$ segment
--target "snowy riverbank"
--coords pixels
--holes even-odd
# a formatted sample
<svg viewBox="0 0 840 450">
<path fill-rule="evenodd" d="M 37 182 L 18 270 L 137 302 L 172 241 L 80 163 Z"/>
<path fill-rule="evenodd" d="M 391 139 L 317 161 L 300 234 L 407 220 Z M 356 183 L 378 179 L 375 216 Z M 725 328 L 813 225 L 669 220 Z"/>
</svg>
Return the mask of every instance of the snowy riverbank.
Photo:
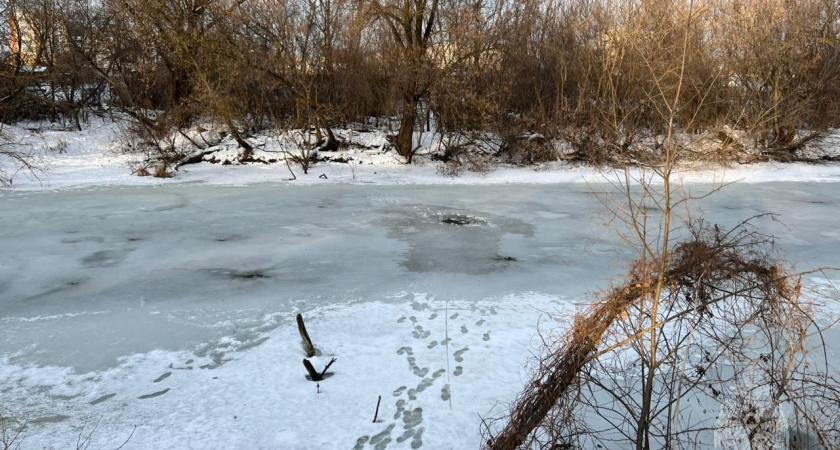
<svg viewBox="0 0 840 450">
<path fill-rule="evenodd" d="M 35 173 L 19 172 L 13 178 L 14 189 L 45 190 L 110 185 L 133 186 L 147 186 L 186 183 L 198 183 L 214 185 L 239 185 L 269 182 L 314 185 L 342 183 L 388 185 L 425 185 L 436 184 L 455 185 L 530 183 L 542 184 L 561 183 L 595 183 L 616 179 L 615 171 L 561 162 L 539 164 L 531 166 L 495 165 L 486 173 L 463 171 L 458 177 L 441 174 L 441 163 L 419 157 L 415 164 L 407 165 L 392 151 L 357 148 L 325 155 L 350 162 L 321 162 L 314 165 L 308 175 L 293 164 L 292 168 L 297 179 L 293 181 L 288 168 L 282 162 L 271 164 L 253 163 L 241 165 L 212 164 L 208 162 L 183 166 L 169 179 L 135 176 L 132 170 L 141 164 L 140 154 L 126 154 L 121 150 L 122 124 L 97 120 L 81 131 L 56 130 L 40 123 L 17 126 L 6 126 L 5 130 L 35 156 L 34 163 L 39 169 Z M 758 163 L 725 167 L 687 167 L 677 170 L 675 180 L 679 183 L 721 183 L 744 182 L 749 183 L 803 181 L 840 182 L 840 164 L 776 163 Z M 276 146 L 276 139 L 269 136 L 259 136 L 253 139 L 255 145 Z M 236 150 L 222 145 L 217 154 L 208 159 L 229 153 L 232 159 Z M 258 150 L 260 158 L 278 157 L 270 153 L 263 154 Z"/>
</svg>

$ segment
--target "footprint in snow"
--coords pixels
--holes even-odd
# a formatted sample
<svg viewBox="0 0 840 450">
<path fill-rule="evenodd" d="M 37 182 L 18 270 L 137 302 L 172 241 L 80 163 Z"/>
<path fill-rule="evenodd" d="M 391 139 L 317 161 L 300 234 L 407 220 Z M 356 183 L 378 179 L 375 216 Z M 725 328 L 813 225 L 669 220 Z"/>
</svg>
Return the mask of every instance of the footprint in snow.
<svg viewBox="0 0 840 450">
<path fill-rule="evenodd" d="M 369 436 L 363 436 L 359 438 L 358 438 L 354 447 L 353 450 L 363 450 L 365 445 L 368 441 L 370 439 Z"/>
<path fill-rule="evenodd" d="M 410 429 L 420 425 L 423 421 L 422 413 L 423 411 L 421 407 L 417 407 L 416 409 L 403 411 L 403 415 L 404 429 Z"/>
<path fill-rule="evenodd" d="M 369 444 L 378 450 L 383 450 L 391 441 L 390 435 L 396 425 L 391 423 L 386 429 L 370 438 Z"/>
<path fill-rule="evenodd" d="M 422 326 L 418 325 L 415 328 L 414 332 L 412 334 L 415 339 L 425 339 L 429 337 L 431 333 L 430 332 L 425 330 Z"/>
<path fill-rule="evenodd" d="M 416 450 L 422 447 L 422 435 L 424 431 L 424 427 L 419 427 L 414 435 L 411 445 L 411 448 Z"/>
<path fill-rule="evenodd" d="M 400 443 L 404 442 L 412 437 L 411 448 L 414 449 L 419 449 L 422 445 L 422 441 L 421 436 L 425 428 L 421 427 L 416 430 L 412 429 L 406 430 L 401 436 L 397 438 L 397 442 Z"/>
<path fill-rule="evenodd" d="M 396 406 L 397 409 L 394 415 L 394 420 L 399 419 L 399 417 L 403 414 L 401 413 L 405 410 L 406 400 L 402 399 L 401 399 L 397 401 Z"/>
<path fill-rule="evenodd" d="M 445 384 L 441 390 L 441 399 L 442 401 L 446 401 L 450 400 L 451 397 L 450 386 L 449 384 Z"/>
<path fill-rule="evenodd" d="M 407 430 L 399 437 L 396 440 L 397 443 L 401 443 L 415 436 L 416 431 L 414 429 L 410 429 L 408 430 Z"/>
<path fill-rule="evenodd" d="M 434 380 L 433 378 L 423 378 L 423 379 L 419 385 L 415 388 L 415 393 L 420 393 L 424 391 L 428 388 L 433 384 Z"/>
<path fill-rule="evenodd" d="M 464 347 L 454 353 L 454 357 L 455 361 L 459 362 L 463 362 L 464 359 L 463 356 L 464 353 L 469 350 L 469 347 Z"/>
</svg>

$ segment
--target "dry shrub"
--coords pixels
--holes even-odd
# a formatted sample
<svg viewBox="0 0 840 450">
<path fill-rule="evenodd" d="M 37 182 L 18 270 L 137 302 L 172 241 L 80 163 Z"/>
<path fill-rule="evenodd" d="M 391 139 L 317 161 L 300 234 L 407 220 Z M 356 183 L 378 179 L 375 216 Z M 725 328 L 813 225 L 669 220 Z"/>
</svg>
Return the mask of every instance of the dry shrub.
<svg viewBox="0 0 840 450">
<path fill-rule="evenodd" d="M 171 178 L 172 176 L 171 172 L 170 172 L 165 164 L 163 164 L 155 166 L 154 173 L 154 177 L 159 178 Z"/>
<path fill-rule="evenodd" d="M 563 142 L 571 149 L 562 158 L 568 161 L 584 163 L 596 166 L 605 166 L 626 163 L 628 150 L 632 142 L 632 136 L 620 137 L 612 133 L 607 133 L 595 127 L 589 126 L 585 127 L 570 127 L 562 129 L 558 133 Z"/>
<path fill-rule="evenodd" d="M 473 158 L 468 167 L 469 171 L 483 175 L 486 175 L 492 171 L 492 167 L 491 160 L 486 157 L 477 157 Z"/>
<path fill-rule="evenodd" d="M 558 154 L 553 141 L 540 134 L 534 133 L 522 133 L 524 134 L 509 135 L 504 137 L 498 155 L 502 160 L 508 163 L 522 165 L 530 165 L 554 161 L 558 161 Z"/>
<path fill-rule="evenodd" d="M 457 177 L 463 174 L 465 170 L 465 167 L 457 161 L 451 160 L 451 161 L 437 165 L 436 172 L 441 175 L 446 176 L 453 178 Z"/>
<path fill-rule="evenodd" d="M 840 384 L 831 373 L 815 308 L 801 296 L 800 275 L 790 273 L 772 251 L 772 241 L 743 224 L 728 232 L 699 223 L 692 227 L 691 237 L 675 247 L 665 265 L 655 260 L 636 260 L 621 284 L 601 294 L 596 303 L 576 316 L 569 331 L 557 340 L 548 341 L 532 379 L 502 421 L 486 420 L 484 449 L 592 447 L 602 445 L 642 448 L 693 448 L 699 442 L 709 442 L 709 433 L 726 445 L 739 442 L 760 449 L 786 438 L 789 429 L 797 436 L 811 436 L 812 443 L 835 449 L 840 443 Z M 660 267 L 664 267 L 662 297 L 653 309 Z M 714 410 L 700 405 L 721 404 L 716 424 Z"/>
<path fill-rule="evenodd" d="M 466 171 L 472 172 L 482 175 L 486 175 L 492 171 L 492 158 L 488 155 L 478 152 L 473 152 L 469 150 L 464 150 L 450 155 L 445 159 L 441 158 L 444 162 L 437 166 L 437 173 L 445 176 L 454 177 L 460 176 Z"/>
</svg>

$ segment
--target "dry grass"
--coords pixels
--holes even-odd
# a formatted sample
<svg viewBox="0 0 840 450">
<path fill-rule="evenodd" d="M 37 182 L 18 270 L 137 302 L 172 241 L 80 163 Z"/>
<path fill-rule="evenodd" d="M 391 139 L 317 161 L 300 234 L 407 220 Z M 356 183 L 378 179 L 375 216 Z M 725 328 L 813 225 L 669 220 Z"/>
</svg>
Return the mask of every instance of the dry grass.
<svg viewBox="0 0 840 450">
<path fill-rule="evenodd" d="M 164 164 L 160 164 L 162 165 L 155 166 L 154 173 L 154 177 L 159 178 L 171 178 L 172 176 L 171 172 L 169 172 L 167 166 Z"/>
</svg>

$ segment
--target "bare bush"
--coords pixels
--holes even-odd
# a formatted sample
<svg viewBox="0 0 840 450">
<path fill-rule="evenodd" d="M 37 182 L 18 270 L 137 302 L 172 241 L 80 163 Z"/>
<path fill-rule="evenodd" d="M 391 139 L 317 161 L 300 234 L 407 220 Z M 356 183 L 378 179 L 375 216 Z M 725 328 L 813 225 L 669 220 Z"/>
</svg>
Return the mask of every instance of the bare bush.
<svg viewBox="0 0 840 450">
<path fill-rule="evenodd" d="M 34 176 L 40 171 L 37 161 L 37 154 L 33 146 L 23 142 L 19 139 L 3 128 L 2 123 L 0 123 L 0 186 L 9 187 L 13 185 L 14 177 L 19 173 L 24 172 Z"/>
<path fill-rule="evenodd" d="M 307 174 L 312 166 L 317 163 L 319 150 L 324 143 L 319 138 L 320 132 L 309 128 L 309 129 L 293 132 L 287 137 L 295 147 L 294 151 L 284 150 L 285 157 L 300 166 L 304 173 Z"/>
<path fill-rule="evenodd" d="M 664 273 L 659 273 L 661 261 L 637 260 L 621 283 L 601 295 L 599 301 L 576 316 L 569 332 L 550 344 L 528 386 L 515 403 L 504 428 L 488 432 L 485 449 L 554 448 L 612 442 L 642 448 L 690 448 L 698 442 L 708 442 L 710 433 L 745 432 L 750 444 L 782 434 L 782 425 L 770 423 L 788 413 L 786 427 L 815 437 L 826 449 L 840 444 L 840 382 L 834 378 L 820 343 L 815 309 L 800 296 L 799 274 L 787 272 L 785 263 L 773 257 L 769 239 L 744 225 L 728 232 L 699 223 L 692 227 L 692 237 L 674 248 Z M 657 308 L 651 308 L 661 274 L 666 288 Z M 751 418 L 739 417 L 731 405 L 752 410 Z M 700 412 L 697 408 L 714 409 L 716 405 L 724 411 L 715 424 L 715 411 Z M 647 338 L 655 330 L 656 340 Z"/>
</svg>

